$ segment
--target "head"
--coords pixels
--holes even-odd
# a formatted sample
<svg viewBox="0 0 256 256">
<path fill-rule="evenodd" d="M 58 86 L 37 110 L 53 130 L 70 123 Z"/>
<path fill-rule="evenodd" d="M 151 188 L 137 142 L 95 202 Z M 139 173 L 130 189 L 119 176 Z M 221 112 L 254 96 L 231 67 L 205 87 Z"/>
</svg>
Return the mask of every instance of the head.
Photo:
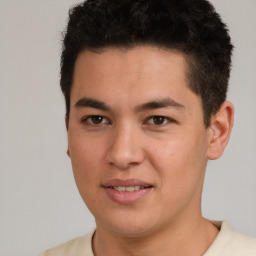
<svg viewBox="0 0 256 256">
<path fill-rule="evenodd" d="M 230 67 L 230 58 L 232 47 L 225 27 L 211 5 L 207 1 L 199 0 L 135 0 L 90 0 L 72 9 L 63 47 L 61 75 L 61 86 L 66 99 L 68 138 L 68 153 L 71 159 L 75 178 L 81 196 L 95 217 L 98 231 L 103 229 L 119 235 L 130 236 L 148 235 L 171 226 L 188 225 L 188 221 L 194 222 L 201 213 L 200 205 L 203 182 L 207 159 L 215 159 L 221 155 L 228 140 L 232 124 L 232 106 L 225 101 Z"/>
<path fill-rule="evenodd" d="M 72 88 L 74 69 L 77 58 L 82 51 L 86 49 L 92 51 L 100 51 L 108 47 L 113 47 L 130 49 L 134 47 L 143 45 L 154 46 L 164 49 L 176 50 L 182 53 L 186 59 L 187 69 L 188 86 L 193 92 L 201 97 L 205 127 L 209 126 L 211 116 L 217 113 L 221 105 L 226 99 L 231 62 L 232 47 L 226 26 L 221 20 L 220 16 L 216 13 L 213 6 L 207 0 L 198 0 L 194 1 L 188 0 L 145 0 L 134 1 L 130 0 L 88 0 L 70 10 L 70 15 L 67 30 L 65 34 L 61 62 L 61 88 L 65 97 L 66 105 L 66 116 L 68 125 L 70 106 L 70 95 Z"/>
</svg>

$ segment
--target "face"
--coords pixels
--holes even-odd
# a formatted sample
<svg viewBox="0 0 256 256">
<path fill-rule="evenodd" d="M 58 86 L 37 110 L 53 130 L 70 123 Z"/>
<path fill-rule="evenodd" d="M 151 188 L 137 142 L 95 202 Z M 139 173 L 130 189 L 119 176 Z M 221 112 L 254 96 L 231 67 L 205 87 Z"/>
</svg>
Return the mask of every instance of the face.
<svg viewBox="0 0 256 256">
<path fill-rule="evenodd" d="M 133 48 L 128 50 L 109 48 L 100 53 L 85 51 L 80 54 L 76 62 L 74 73 L 74 81 L 72 86 L 70 115 L 68 131 L 68 153 L 71 159 L 75 178 L 79 191 L 85 203 L 95 217 L 97 228 L 125 236 L 137 236 L 161 230 L 191 219 L 200 214 L 200 200 L 209 144 L 209 131 L 204 125 L 201 99 L 190 90 L 186 78 L 186 62 L 184 57 L 181 53 L 146 46 Z"/>
</svg>

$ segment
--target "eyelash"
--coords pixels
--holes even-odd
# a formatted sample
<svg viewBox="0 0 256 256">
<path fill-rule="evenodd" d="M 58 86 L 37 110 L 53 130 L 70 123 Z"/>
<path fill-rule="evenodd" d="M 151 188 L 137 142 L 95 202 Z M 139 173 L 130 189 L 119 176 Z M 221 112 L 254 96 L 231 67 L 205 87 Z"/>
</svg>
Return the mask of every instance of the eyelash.
<svg viewBox="0 0 256 256">
<path fill-rule="evenodd" d="M 163 126 L 170 123 L 175 123 L 177 122 L 173 119 L 168 117 L 163 116 L 159 116 L 155 115 L 157 116 L 152 116 L 147 119 L 146 122 L 149 122 L 149 120 L 155 121 L 157 121 L 153 119 L 157 119 L 157 118 L 161 120 L 162 118 L 163 122 L 158 123 L 160 124 L 155 123 L 151 122 L 153 123 L 150 123 L 150 125 L 161 126 Z"/>
<path fill-rule="evenodd" d="M 151 116 L 147 118 L 145 122 L 142 124 L 147 124 L 157 126 L 163 126 L 170 123 L 178 123 L 173 119 L 168 117 L 155 115 L 156 116 Z M 87 116 L 83 118 L 82 118 L 81 122 L 83 123 L 87 123 L 85 124 L 93 126 L 98 126 L 106 124 L 111 124 L 111 122 L 106 118 L 102 116 L 98 115 L 89 115 L 91 116 Z M 98 118 L 106 121 L 102 122 L 101 121 L 98 123 L 93 121 L 94 118 Z M 160 119 L 160 122 L 159 124 L 155 123 L 154 120 L 155 122 L 157 118 Z M 151 123 L 148 121 L 152 120 L 153 122 Z M 162 119 L 163 122 L 161 122 Z"/>
<path fill-rule="evenodd" d="M 110 123 L 105 117 L 98 115 L 93 115 L 89 116 L 82 118 L 81 122 L 83 123 L 87 123 L 88 125 L 92 125 L 97 126 L 107 123 L 109 124 Z M 106 120 L 108 122 L 101 123 L 103 122 L 98 123 L 94 123 L 92 120 L 94 119 L 92 118 L 101 118 Z M 91 119 L 91 121 L 87 121 L 89 120 Z"/>
</svg>

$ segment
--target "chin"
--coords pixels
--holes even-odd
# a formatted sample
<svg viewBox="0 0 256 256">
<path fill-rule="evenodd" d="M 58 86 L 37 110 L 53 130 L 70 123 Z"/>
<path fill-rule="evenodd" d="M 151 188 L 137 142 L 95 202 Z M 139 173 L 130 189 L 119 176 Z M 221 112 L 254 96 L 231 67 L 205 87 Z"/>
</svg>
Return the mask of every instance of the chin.
<svg viewBox="0 0 256 256">
<path fill-rule="evenodd" d="M 150 217 L 148 213 L 146 216 L 133 216 L 126 217 L 130 214 L 127 214 L 123 217 L 119 216 L 119 217 L 108 218 L 108 219 L 104 218 L 104 220 L 98 221 L 96 219 L 96 223 L 97 227 L 102 227 L 108 231 L 109 232 L 116 235 L 116 236 L 127 237 L 139 237 L 146 236 L 156 231 L 157 227 L 156 223 L 152 222 L 153 216 Z"/>
</svg>

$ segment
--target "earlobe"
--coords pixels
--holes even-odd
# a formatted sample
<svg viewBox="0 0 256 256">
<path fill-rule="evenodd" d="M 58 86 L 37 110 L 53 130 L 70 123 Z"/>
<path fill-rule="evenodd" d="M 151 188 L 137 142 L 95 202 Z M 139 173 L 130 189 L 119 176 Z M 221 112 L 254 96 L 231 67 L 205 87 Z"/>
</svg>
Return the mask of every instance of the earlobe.
<svg viewBox="0 0 256 256">
<path fill-rule="evenodd" d="M 67 154 L 70 158 L 70 152 L 68 147 L 67 152 Z"/>
<path fill-rule="evenodd" d="M 234 108 L 232 103 L 228 101 L 225 101 L 221 106 L 219 111 L 214 115 L 213 115 L 211 119 L 211 123 L 209 129 L 210 133 L 209 138 L 209 145 L 207 154 L 207 158 L 210 160 L 214 160 L 220 157 L 224 151 L 225 148 L 229 140 L 231 132 L 233 126 L 234 112 Z"/>
</svg>

